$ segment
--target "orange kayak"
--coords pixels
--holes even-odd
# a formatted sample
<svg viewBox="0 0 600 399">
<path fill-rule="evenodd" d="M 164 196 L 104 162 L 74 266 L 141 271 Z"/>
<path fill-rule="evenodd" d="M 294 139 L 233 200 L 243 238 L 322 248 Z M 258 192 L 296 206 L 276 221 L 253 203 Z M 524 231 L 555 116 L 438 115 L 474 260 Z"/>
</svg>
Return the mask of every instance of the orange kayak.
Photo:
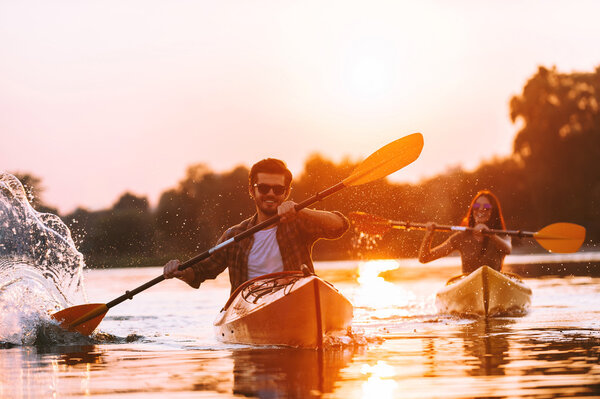
<svg viewBox="0 0 600 399">
<path fill-rule="evenodd" d="M 229 343 L 259 345 L 279 345 L 308 348 L 317 348 L 323 345 L 324 336 L 336 331 L 346 330 L 351 325 L 353 314 L 352 304 L 333 286 L 317 276 L 294 271 L 269 274 L 247 281 L 234 292 L 214 322 L 216 338 L 221 341 Z"/>
<path fill-rule="evenodd" d="M 511 315 L 521 315 L 526 313 L 530 305 L 532 292 L 517 275 L 501 273 L 487 266 L 483 266 L 468 275 L 456 276 L 449 280 L 444 288 L 436 294 L 436 306 L 441 313 L 483 316 L 487 317 Z"/>
</svg>

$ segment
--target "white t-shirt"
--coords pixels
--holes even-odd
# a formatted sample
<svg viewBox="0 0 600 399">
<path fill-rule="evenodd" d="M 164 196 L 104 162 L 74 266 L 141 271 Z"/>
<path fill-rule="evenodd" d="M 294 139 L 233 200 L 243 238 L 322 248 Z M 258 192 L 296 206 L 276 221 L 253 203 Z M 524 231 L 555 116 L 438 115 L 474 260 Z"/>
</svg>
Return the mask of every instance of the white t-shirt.
<svg viewBox="0 0 600 399">
<path fill-rule="evenodd" d="M 250 279 L 267 274 L 283 271 L 283 263 L 280 251 L 276 237 L 277 226 L 271 228 L 259 231 L 254 234 L 254 242 L 248 257 L 248 279 Z"/>
</svg>

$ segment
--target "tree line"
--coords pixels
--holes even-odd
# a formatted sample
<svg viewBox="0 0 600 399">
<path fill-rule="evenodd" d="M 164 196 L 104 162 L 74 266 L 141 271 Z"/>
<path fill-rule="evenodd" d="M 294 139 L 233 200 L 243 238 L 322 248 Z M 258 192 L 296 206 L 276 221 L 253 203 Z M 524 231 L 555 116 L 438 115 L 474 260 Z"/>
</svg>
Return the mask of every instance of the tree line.
<svg viewBox="0 0 600 399">
<path fill-rule="evenodd" d="M 586 246 L 595 247 L 600 239 L 600 91 L 600 67 L 589 73 L 560 73 L 554 68 L 539 67 L 538 71 L 527 81 L 521 93 L 510 100 L 510 118 L 521 126 L 515 137 L 513 152 L 509 157 L 488 160 L 472 171 L 456 168 L 415 184 L 397 184 L 385 179 L 345 190 L 317 204 L 316 208 L 343 212 L 362 211 L 395 220 L 419 222 L 434 221 L 441 224 L 458 224 L 464 215 L 473 196 L 479 189 L 490 189 L 499 196 L 508 228 L 535 231 L 551 223 L 565 221 L 581 224 L 587 228 Z M 224 229 L 252 215 L 255 207 L 248 195 L 248 170 L 244 165 L 224 173 L 216 173 L 203 163 L 189 166 L 183 179 L 173 188 L 163 192 L 155 209 L 150 208 L 147 198 L 125 193 L 108 209 L 94 212 L 80 209 L 61 217 L 71 229 L 74 238 L 89 267 L 151 265 L 158 265 L 171 258 L 186 259 L 213 246 Z M 351 229 L 341 239 L 333 241 L 320 240 L 315 247 L 313 255 L 316 260 L 349 259 L 364 256 L 367 250 L 370 257 L 416 257 L 423 232 L 390 232 L 379 239 L 377 246 L 370 248 L 362 246 L 355 231 Z M 291 199 L 298 202 L 346 178 L 358 164 L 347 159 L 336 164 L 319 154 L 313 154 L 306 160 L 303 171 L 293 181 Z M 514 241 L 516 251 L 532 252 L 540 249 L 528 239 Z M 30 175 L 22 175 L 24 185 L 31 191 L 39 185 L 39 180 Z M 39 193 L 32 196 L 35 206 L 42 210 L 53 210 L 41 202 Z M 437 240 L 444 239 L 444 234 L 437 234 Z"/>
</svg>

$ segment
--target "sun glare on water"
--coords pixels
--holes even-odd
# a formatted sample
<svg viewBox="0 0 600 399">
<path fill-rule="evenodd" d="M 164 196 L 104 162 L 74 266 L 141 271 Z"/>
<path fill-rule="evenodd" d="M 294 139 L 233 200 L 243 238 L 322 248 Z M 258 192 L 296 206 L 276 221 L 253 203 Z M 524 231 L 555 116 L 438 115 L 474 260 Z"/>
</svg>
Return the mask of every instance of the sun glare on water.
<svg viewBox="0 0 600 399">
<path fill-rule="evenodd" d="M 379 361 L 373 366 L 366 364 L 361 367 L 361 374 L 369 374 L 368 380 L 363 384 L 362 389 L 364 398 L 376 398 L 383 399 L 395 397 L 394 392 L 398 385 L 398 383 L 393 379 L 396 374 L 394 368 L 384 361 Z"/>
<path fill-rule="evenodd" d="M 415 294 L 385 280 L 378 275 L 382 272 L 397 269 L 400 265 L 394 260 L 373 260 L 365 262 L 359 264 L 359 275 L 357 280 L 359 284 L 359 288 L 356 295 L 355 302 L 357 306 L 373 309 L 370 316 L 378 318 L 388 318 L 401 313 L 406 313 L 411 301 L 415 301 Z"/>
</svg>

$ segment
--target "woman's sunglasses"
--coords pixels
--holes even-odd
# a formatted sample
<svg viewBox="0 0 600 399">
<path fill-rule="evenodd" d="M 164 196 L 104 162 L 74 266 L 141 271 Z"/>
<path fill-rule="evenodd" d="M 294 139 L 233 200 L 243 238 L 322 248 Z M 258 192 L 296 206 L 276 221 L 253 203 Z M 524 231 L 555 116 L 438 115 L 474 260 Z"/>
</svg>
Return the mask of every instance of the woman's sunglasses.
<svg viewBox="0 0 600 399">
<path fill-rule="evenodd" d="M 473 209 L 477 210 L 481 209 L 486 210 L 490 210 L 492 209 L 492 205 L 488 203 L 482 205 L 479 203 L 474 203 L 472 207 Z"/>
<path fill-rule="evenodd" d="M 254 188 L 255 186 L 261 194 L 266 195 L 272 190 L 274 194 L 278 196 L 282 195 L 286 192 L 287 188 L 285 186 L 281 185 L 272 185 L 266 184 L 260 183 L 262 184 L 254 184 Z"/>
</svg>

